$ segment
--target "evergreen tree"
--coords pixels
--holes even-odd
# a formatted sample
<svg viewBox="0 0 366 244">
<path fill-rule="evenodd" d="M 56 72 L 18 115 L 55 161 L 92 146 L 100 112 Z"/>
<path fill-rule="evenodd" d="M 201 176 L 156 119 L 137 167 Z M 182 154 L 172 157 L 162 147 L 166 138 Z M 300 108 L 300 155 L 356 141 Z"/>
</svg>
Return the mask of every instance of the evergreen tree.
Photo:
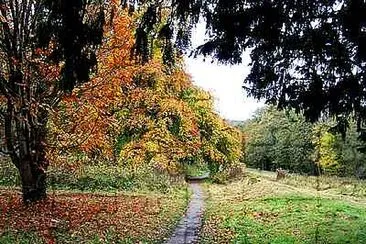
<svg viewBox="0 0 366 244">
<path fill-rule="evenodd" d="M 362 0 L 322 0 L 318 1 L 308 0 L 244 0 L 187 0 L 185 1 L 173 1 L 166 5 L 170 8 L 168 17 L 162 18 L 163 14 L 168 15 L 160 1 L 149 1 L 137 32 L 137 49 L 143 57 L 148 57 L 149 34 L 153 30 L 152 26 L 162 20 L 166 22 L 159 33 L 152 35 L 166 40 L 166 51 L 171 50 L 171 40 L 183 50 L 187 49 L 192 29 L 201 17 L 205 21 L 208 40 L 196 50 L 196 54 L 208 55 L 221 62 L 235 64 L 240 62 L 243 51 L 250 50 L 252 60 L 250 73 L 244 82 L 250 96 L 278 104 L 280 108 L 290 107 L 303 112 L 308 119 L 315 121 L 325 112 L 338 118 L 338 130 L 344 133 L 347 126 L 344 119 L 353 112 L 358 121 L 358 128 L 362 128 L 362 123 L 366 118 L 365 100 L 366 52 L 366 2 Z"/>
</svg>

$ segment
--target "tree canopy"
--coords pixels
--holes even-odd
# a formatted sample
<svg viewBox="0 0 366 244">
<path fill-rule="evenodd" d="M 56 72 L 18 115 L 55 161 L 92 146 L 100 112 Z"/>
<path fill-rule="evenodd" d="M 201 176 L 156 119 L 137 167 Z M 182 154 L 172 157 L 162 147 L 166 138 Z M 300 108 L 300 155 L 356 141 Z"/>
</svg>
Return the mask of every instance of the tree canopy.
<svg viewBox="0 0 366 244">
<path fill-rule="evenodd" d="M 339 120 L 338 129 L 343 133 L 347 125 L 344 118 L 351 115 L 358 119 L 358 129 L 366 118 L 365 96 L 366 48 L 366 3 L 362 0 L 334 0 L 330 1 L 290 0 L 283 1 L 275 0 L 250 1 L 238 0 L 188 0 L 186 1 L 172 1 L 169 5 L 169 11 L 165 11 L 160 1 L 149 1 L 137 32 L 137 46 L 143 55 L 148 56 L 148 35 L 152 30 L 152 26 L 163 19 L 166 23 L 155 36 L 175 42 L 175 45 L 183 50 L 187 49 L 192 30 L 201 18 L 205 21 L 208 40 L 195 50 L 195 54 L 203 54 L 221 62 L 234 64 L 242 62 L 242 52 L 250 49 L 252 61 L 250 74 L 245 80 L 245 87 L 250 96 L 276 104 L 281 108 L 290 107 L 303 112 L 307 119 L 314 121 L 324 115 L 335 116 Z M 168 52 L 171 45 L 167 40 Z"/>
<path fill-rule="evenodd" d="M 366 177 L 365 172 L 366 167 L 365 156 L 357 149 L 365 147 L 365 142 L 359 139 L 357 133 L 357 126 L 355 120 L 349 120 L 349 128 L 346 133 L 346 137 L 344 141 L 342 136 L 329 132 L 336 122 L 335 120 L 329 119 L 313 123 L 306 122 L 305 117 L 301 114 L 296 114 L 294 110 L 287 109 L 283 111 L 279 111 L 273 106 L 267 106 L 256 112 L 254 118 L 245 122 L 241 127 L 244 134 L 245 142 L 244 150 L 245 154 L 244 161 L 250 167 L 259 168 L 265 170 L 274 170 L 278 168 L 283 168 L 297 173 L 316 174 L 322 173 L 340 176 L 346 176 L 364 178 Z"/>
<path fill-rule="evenodd" d="M 49 151 L 49 156 L 55 162 L 77 167 L 95 161 L 137 169 L 146 166 L 161 173 L 176 175 L 181 174 L 186 168 L 191 166 L 210 171 L 212 176 L 219 174 L 218 181 L 232 173 L 229 168 L 237 166 L 242 157 L 242 140 L 240 131 L 228 125 L 214 110 L 212 95 L 193 85 L 189 75 L 184 70 L 185 66 L 181 57 L 175 56 L 175 67 L 163 64 L 164 55 L 158 47 L 162 44 L 158 40 L 154 42 L 155 49 L 149 62 L 143 64 L 129 59 L 134 42 L 133 35 L 136 18 L 129 17 L 126 10 L 116 9 L 111 28 L 106 28 L 105 38 L 97 56 L 98 64 L 98 73 L 87 83 L 75 89 L 69 96 L 65 97 L 53 114 L 49 124 L 50 140 L 55 147 Z"/>
<path fill-rule="evenodd" d="M 296 172 L 316 174 L 316 165 L 310 156 L 313 154 L 312 135 L 312 124 L 305 121 L 304 117 L 295 113 L 293 110 L 279 111 L 273 106 L 269 106 L 257 111 L 253 119 L 248 121 L 242 126 L 245 137 L 245 162 L 251 167 L 260 168 L 264 170 L 270 170 L 274 171 L 278 168 L 283 168 Z"/>
</svg>

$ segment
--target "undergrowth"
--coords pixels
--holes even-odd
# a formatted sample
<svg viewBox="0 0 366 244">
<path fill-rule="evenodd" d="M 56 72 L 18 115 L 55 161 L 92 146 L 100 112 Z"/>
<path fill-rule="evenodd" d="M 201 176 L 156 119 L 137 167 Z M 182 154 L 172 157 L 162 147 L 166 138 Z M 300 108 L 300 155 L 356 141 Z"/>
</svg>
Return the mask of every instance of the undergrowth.
<svg viewBox="0 0 366 244">
<path fill-rule="evenodd" d="M 116 192 L 114 191 L 151 192 L 156 192 L 165 193 L 179 189 L 184 189 L 186 185 L 182 176 L 171 176 L 168 174 L 154 171 L 147 167 L 142 167 L 135 169 L 113 165 L 102 164 L 84 165 L 74 169 L 60 166 L 56 167 L 50 167 L 47 172 L 47 184 L 49 190 L 68 190 L 87 191 L 91 192 L 98 191 Z M 0 161 L 0 185 L 9 187 L 20 186 L 20 182 L 18 172 L 14 165 L 7 161 Z"/>
</svg>

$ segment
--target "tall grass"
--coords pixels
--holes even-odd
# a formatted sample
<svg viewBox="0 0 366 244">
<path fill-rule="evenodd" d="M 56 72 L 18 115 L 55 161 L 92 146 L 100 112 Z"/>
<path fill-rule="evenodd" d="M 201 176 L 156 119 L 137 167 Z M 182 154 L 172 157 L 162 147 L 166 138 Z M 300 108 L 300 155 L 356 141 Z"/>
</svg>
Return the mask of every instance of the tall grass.
<svg viewBox="0 0 366 244">
<path fill-rule="evenodd" d="M 280 180 L 280 182 L 289 185 L 302 188 L 307 188 L 325 192 L 356 197 L 366 197 L 366 180 L 361 180 L 356 178 L 346 177 L 341 177 L 324 175 L 318 176 L 310 176 L 295 174 L 287 174 L 285 178 Z M 276 180 L 276 173 L 267 171 L 261 171 L 253 169 L 247 169 L 249 176 L 258 176 L 263 177 L 270 180 Z"/>
</svg>

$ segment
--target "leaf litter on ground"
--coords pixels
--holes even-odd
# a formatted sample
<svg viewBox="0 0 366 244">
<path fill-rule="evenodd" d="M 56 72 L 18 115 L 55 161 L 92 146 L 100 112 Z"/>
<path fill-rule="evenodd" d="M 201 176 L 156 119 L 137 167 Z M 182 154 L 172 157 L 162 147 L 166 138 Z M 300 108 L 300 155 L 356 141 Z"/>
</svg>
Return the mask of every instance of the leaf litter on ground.
<svg viewBox="0 0 366 244">
<path fill-rule="evenodd" d="M 112 229 L 118 240 L 130 239 L 135 240 L 148 240 L 153 242 L 161 240 L 169 235 L 169 232 L 183 213 L 186 206 L 186 200 L 184 194 L 125 195 L 110 195 L 94 194 L 72 193 L 50 194 L 48 198 L 35 204 L 31 204 L 27 206 L 22 203 L 20 194 L 16 194 L 12 191 L 2 190 L 0 193 L 0 241 L 2 235 L 9 233 L 22 233 L 33 232 L 42 237 L 45 242 L 50 243 L 56 242 L 58 237 L 63 234 L 72 238 L 77 237 L 81 240 L 90 240 L 96 237 L 103 239 Z"/>
</svg>

